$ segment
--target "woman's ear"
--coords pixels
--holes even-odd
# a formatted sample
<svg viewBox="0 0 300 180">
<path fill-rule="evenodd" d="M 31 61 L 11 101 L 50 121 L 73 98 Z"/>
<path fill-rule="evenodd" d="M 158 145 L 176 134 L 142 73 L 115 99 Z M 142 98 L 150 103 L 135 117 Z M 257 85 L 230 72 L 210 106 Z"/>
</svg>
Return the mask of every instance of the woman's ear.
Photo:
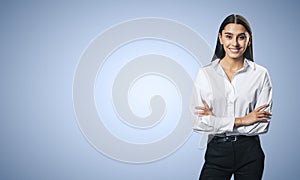
<svg viewBox="0 0 300 180">
<path fill-rule="evenodd" d="M 221 33 L 218 33 L 218 37 L 221 45 L 223 45 L 222 38 L 222 37 Z"/>
<path fill-rule="evenodd" d="M 248 42 L 248 46 L 252 45 L 251 44 L 251 37 Z"/>
<path fill-rule="evenodd" d="M 251 36 L 249 36 L 247 46 L 250 46 L 251 44 L 251 38 L 252 40 Z"/>
</svg>

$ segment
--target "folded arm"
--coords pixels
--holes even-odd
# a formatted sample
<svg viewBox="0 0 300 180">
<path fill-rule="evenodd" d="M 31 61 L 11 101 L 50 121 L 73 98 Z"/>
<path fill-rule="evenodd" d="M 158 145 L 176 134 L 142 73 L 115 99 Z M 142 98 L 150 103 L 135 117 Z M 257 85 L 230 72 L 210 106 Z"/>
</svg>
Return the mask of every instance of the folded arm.
<svg viewBox="0 0 300 180">
<path fill-rule="evenodd" d="M 199 87 L 209 87 L 209 83 L 203 76 L 197 75 L 202 78 L 195 80 L 193 96 L 191 107 L 193 123 L 193 129 L 197 132 L 205 132 L 211 134 L 219 134 L 227 132 L 232 132 L 235 127 L 238 131 L 238 132 L 242 134 L 253 135 L 264 133 L 268 131 L 269 124 L 272 114 L 272 87 L 268 73 L 266 72 L 262 89 L 258 95 L 257 102 L 253 111 L 242 117 L 218 117 L 214 115 L 208 103 L 203 99 L 200 92 L 204 90 Z M 204 93 L 206 95 L 210 93 Z"/>
</svg>

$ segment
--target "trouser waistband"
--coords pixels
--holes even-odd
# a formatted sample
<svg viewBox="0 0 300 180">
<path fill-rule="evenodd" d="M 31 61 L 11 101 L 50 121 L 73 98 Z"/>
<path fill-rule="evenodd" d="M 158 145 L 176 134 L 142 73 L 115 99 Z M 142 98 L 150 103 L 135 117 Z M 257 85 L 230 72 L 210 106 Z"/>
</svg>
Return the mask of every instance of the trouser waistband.
<svg viewBox="0 0 300 180">
<path fill-rule="evenodd" d="M 248 139 L 253 138 L 257 139 L 259 138 L 258 135 L 253 136 L 237 135 L 234 135 L 230 136 L 216 136 L 212 137 L 211 141 L 214 142 L 220 143 L 229 142 L 234 142 L 244 139 Z"/>
</svg>

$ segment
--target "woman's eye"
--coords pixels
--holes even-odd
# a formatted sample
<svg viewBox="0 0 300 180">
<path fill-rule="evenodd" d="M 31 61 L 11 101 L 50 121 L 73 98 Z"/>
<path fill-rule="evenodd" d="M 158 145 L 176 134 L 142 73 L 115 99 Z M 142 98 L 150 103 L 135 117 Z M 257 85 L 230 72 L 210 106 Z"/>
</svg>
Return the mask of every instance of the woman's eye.
<svg viewBox="0 0 300 180">
<path fill-rule="evenodd" d="M 246 37 L 244 36 L 239 36 L 239 39 L 242 40 L 246 39 Z"/>
<path fill-rule="evenodd" d="M 224 36 L 228 39 L 231 39 L 233 37 L 229 35 Z"/>
</svg>

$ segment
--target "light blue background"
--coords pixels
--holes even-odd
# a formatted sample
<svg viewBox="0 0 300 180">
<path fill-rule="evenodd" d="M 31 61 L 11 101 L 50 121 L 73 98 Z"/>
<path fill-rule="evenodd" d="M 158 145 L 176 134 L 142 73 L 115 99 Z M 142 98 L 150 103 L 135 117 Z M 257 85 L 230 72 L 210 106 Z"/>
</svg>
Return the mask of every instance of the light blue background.
<svg viewBox="0 0 300 180">
<path fill-rule="evenodd" d="M 266 165 L 264 179 L 268 180 L 281 179 L 297 179 L 300 175 L 299 163 L 300 157 L 299 132 L 300 122 L 298 112 L 299 90 L 299 32 L 300 4 L 294 1 L 226 0 L 195 1 L 190 0 L 180 1 L 161 1 L 156 0 L 146 1 L 53 1 L 0 1 L 0 55 L 1 109 L 0 117 L 1 121 L 0 130 L 0 179 L 7 179 L 157 179 L 197 179 L 203 162 L 203 151 L 198 148 L 199 136 L 195 134 L 177 151 L 169 157 L 152 163 L 136 165 L 123 163 L 110 159 L 95 150 L 87 141 L 82 134 L 77 124 L 73 108 L 72 93 L 72 83 L 77 64 L 82 53 L 92 39 L 109 27 L 118 23 L 132 19 L 144 17 L 160 17 L 172 19 L 188 25 L 200 34 L 212 48 L 215 46 L 217 31 L 220 24 L 224 17 L 232 13 L 239 13 L 245 16 L 250 22 L 253 30 L 254 42 L 254 53 L 256 62 L 268 68 L 273 82 L 274 90 L 274 99 L 273 118 L 269 133 L 261 137 L 266 156 Z"/>
</svg>

